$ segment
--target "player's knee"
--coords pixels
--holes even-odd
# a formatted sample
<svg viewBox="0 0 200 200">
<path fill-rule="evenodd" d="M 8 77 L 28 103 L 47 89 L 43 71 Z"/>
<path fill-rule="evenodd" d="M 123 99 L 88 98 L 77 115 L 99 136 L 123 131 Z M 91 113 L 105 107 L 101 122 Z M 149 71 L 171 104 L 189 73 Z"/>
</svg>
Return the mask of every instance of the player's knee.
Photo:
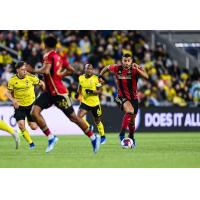
<svg viewBox="0 0 200 200">
<path fill-rule="evenodd" d="M 70 121 L 77 124 L 78 122 L 78 117 L 71 116 L 70 118 L 69 116 Z"/>
<path fill-rule="evenodd" d="M 36 109 L 32 109 L 31 112 L 31 116 L 34 116 L 32 117 L 37 118 L 38 115 L 39 117 L 40 112 Z"/>
</svg>

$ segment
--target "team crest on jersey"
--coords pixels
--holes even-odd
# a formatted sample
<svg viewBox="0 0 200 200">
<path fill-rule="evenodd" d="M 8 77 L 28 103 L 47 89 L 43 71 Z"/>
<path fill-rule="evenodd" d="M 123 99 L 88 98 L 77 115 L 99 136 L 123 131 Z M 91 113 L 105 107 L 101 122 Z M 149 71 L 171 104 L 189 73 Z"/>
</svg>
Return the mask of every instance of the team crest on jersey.
<svg viewBox="0 0 200 200">
<path fill-rule="evenodd" d="M 131 74 L 131 70 L 129 70 L 127 74 Z"/>
</svg>

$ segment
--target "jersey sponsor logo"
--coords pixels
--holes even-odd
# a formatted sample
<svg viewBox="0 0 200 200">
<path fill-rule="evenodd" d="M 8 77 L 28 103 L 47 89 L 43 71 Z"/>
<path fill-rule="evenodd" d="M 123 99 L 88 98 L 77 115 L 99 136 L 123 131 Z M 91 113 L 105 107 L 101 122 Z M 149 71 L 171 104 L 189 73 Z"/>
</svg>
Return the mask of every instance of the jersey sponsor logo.
<svg viewBox="0 0 200 200">
<path fill-rule="evenodd" d="M 132 79 L 132 76 L 130 75 L 118 75 L 118 79 Z"/>
</svg>

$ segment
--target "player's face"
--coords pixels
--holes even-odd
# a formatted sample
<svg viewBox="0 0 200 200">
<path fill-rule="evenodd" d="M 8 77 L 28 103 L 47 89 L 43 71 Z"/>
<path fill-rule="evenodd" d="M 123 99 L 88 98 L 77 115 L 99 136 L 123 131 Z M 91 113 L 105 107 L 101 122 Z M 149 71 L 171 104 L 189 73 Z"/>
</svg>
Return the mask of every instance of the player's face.
<svg viewBox="0 0 200 200">
<path fill-rule="evenodd" d="M 85 74 L 88 76 L 92 76 L 93 74 L 93 66 L 91 65 L 86 65 L 85 68 Z"/>
<path fill-rule="evenodd" d="M 122 59 L 122 63 L 124 67 L 130 67 L 130 66 L 132 63 L 132 58 L 130 57 L 125 58 L 127 57 L 123 57 Z"/>
<path fill-rule="evenodd" d="M 26 65 L 23 65 L 23 66 L 18 69 L 17 68 L 17 72 L 19 76 L 19 77 L 24 78 L 26 76 L 27 72 Z"/>
</svg>

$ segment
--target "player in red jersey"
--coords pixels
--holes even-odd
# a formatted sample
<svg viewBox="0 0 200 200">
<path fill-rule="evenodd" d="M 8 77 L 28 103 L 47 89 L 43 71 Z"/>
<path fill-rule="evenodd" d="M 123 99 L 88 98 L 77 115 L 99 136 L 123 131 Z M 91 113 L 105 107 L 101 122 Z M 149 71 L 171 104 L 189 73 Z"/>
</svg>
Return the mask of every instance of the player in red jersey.
<svg viewBox="0 0 200 200">
<path fill-rule="evenodd" d="M 138 65 L 134 63 L 130 54 L 126 54 L 122 56 L 122 64 L 120 65 L 110 65 L 105 67 L 101 72 L 99 76 L 100 81 L 103 82 L 103 77 L 102 75 L 107 71 L 109 71 L 114 72 L 117 80 L 118 91 L 118 95 L 115 99 L 116 102 L 121 108 L 125 113 L 122 123 L 121 130 L 119 136 L 120 141 L 122 141 L 125 137 L 125 132 L 128 127 L 129 129 L 129 136 L 127 136 L 133 140 L 133 147 L 137 146 L 136 145 L 135 138 L 134 139 L 135 127 L 135 118 L 138 111 L 138 104 L 137 85 L 137 81 L 139 76 L 144 77 L 142 78 L 148 79 L 148 76 L 146 72 Z"/>
<path fill-rule="evenodd" d="M 62 82 L 62 77 L 68 75 L 76 70 L 64 59 L 58 55 L 55 49 L 56 48 L 57 40 L 54 36 L 50 35 L 45 40 L 45 44 L 47 53 L 43 56 L 43 67 L 39 69 L 31 70 L 36 73 L 44 74 L 44 78 L 46 85 L 46 92 L 43 92 L 36 100 L 32 109 L 32 115 L 35 119 L 40 128 L 48 138 L 48 146 L 46 150 L 47 153 L 51 151 L 56 143 L 58 139 L 49 129 L 41 113 L 42 110 L 51 107 L 53 104 L 61 110 L 70 120 L 78 125 L 91 140 L 92 146 L 95 153 L 99 150 L 100 144 L 100 138 L 92 132 L 85 122 L 79 117 L 75 113 L 70 99 L 68 95 L 68 91 Z"/>
</svg>

